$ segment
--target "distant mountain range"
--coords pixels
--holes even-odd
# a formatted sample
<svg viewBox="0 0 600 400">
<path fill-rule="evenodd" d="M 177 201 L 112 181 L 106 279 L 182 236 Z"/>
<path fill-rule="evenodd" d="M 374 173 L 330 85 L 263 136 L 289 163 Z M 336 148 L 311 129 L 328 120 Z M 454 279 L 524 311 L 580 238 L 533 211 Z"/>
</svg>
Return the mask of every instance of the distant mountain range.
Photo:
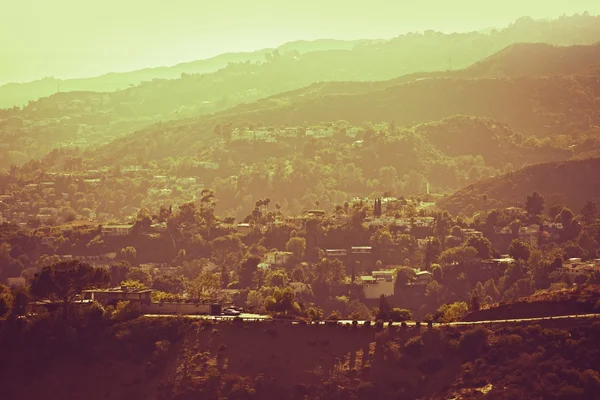
<svg viewBox="0 0 600 400">
<path fill-rule="evenodd" d="M 101 92 L 110 92 L 127 89 L 140 83 L 157 79 L 176 79 L 181 78 L 182 74 L 201 74 L 210 73 L 226 67 L 231 63 L 264 62 L 266 54 L 271 54 L 276 51 L 283 52 L 288 52 L 292 51 L 302 53 L 317 51 L 340 50 L 349 50 L 359 44 L 377 42 L 364 40 L 354 41 L 347 41 L 328 39 L 311 41 L 299 41 L 287 43 L 277 48 L 262 49 L 252 52 L 226 53 L 211 58 L 168 66 L 149 68 L 129 72 L 117 73 L 109 73 L 101 76 L 75 79 L 60 79 L 49 77 L 31 82 L 19 83 L 10 83 L 0 86 L 0 108 L 7 108 L 26 105 L 28 102 L 60 92 L 88 91 Z"/>
</svg>

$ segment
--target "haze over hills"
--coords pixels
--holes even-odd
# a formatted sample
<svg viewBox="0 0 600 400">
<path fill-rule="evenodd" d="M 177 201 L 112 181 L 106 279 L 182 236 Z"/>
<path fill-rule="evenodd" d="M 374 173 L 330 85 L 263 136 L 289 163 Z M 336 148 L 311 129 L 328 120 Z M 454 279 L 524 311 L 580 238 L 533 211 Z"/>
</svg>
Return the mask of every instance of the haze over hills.
<svg viewBox="0 0 600 400">
<path fill-rule="evenodd" d="M 226 53 L 211 58 L 195 61 L 182 63 L 172 66 L 149 68 L 129 72 L 111 73 L 95 77 L 72 79 L 59 79 L 50 77 L 30 82 L 18 83 L 8 83 L 0 86 L 0 108 L 21 107 L 32 101 L 60 92 L 88 91 L 101 92 L 110 92 L 129 88 L 146 81 L 151 81 L 155 79 L 177 79 L 186 74 L 202 74 L 211 73 L 226 67 L 230 63 L 259 63 L 264 61 L 266 55 L 278 51 L 282 52 L 295 51 L 301 54 L 306 52 L 336 50 L 335 49 L 347 50 L 364 41 L 324 40 L 289 42 L 277 48 L 259 50 L 252 52 Z"/>
<path fill-rule="evenodd" d="M 113 93 L 77 92 L 57 94 L 34 102 L 22 110 L 4 110 L 1 135 L 5 138 L 5 148 L 12 156 L 3 155 L 3 164 L 21 163 L 32 157 L 40 157 L 52 148 L 66 145 L 86 147 L 100 145 L 159 121 L 174 120 L 231 109 L 195 122 L 212 129 L 213 124 L 242 119 L 272 124 L 298 124 L 343 119 L 358 123 L 368 120 L 393 120 L 402 125 L 413 125 L 458 114 L 488 116 L 513 124 L 524 133 L 548 134 L 565 128 L 564 123 L 547 115 L 539 120 L 519 119 L 518 102 L 526 107 L 523 113 L 538 107 L 529 90 L 539 90 L 548 100 L 540 108 L 553 112 L 577 114 L 583 112 L 593 118 L 594 80 L 558 78 L 533 79 L 531 88 L 515 79 L 505 87 L 500 80 L 477 81 L 470 78 L 509 76 L 524 77 L 514 71 L 528 71 L 536 76 L 560 73 L 593 74 L 596 70 L 589 66 L 598 62 L 598 46 L 554 47 L 542 44 L 519 44 L 465 70 L 431 73 L 418 73 L 395 78 L 403 72 L 443 69 L 448 61 L 445 53 L 440 53 L 439 48 L 448 49 L 456 59 L 467 65 L 486 56 L 490 49 L 516 36 L 515 31 L 524 32 L 522 37 L 536 37 L 541 34 L 565 42 L 573 31 L 573 41 L 598 42 L 596 17 L 575 16 L 551 22 L 523 20 L 493 35 L 467 34 L 445 35 L 437 34 L 409 35 L 379 44 L 365 43 L 348 50 L 315 51 L 302 54 L 291 52 L 267 55 L 263 63 L 235 63 L 211 74 L 189 75 L 173 80 L 156 80 Z M 562 87 L 587 108 L 571 110 L 547 97 Z M 546 56 L 541 63 L 532 63 L 529 56 L 534 50 Z M 356 80 L 352 83 L 314 83 L 314 81 Z M 463 91 L 464 102 L 453 100 L 459 89 Z M 584 129 L 590 124 L 586 116 L 577 123 Z M 410 58 L 413 46 L 429 50 L 420 51 Z M 179 143 L 186 140 L 186 129 L 181 129 Z M 430 107 L 418 106 L 429 102 L 428 96 L 436 100 Z M 513 111 L 497 109 L 500 101 Z M 507 96 L 517 96 L 518 103 L 503 98 Z M 495 95 L 480 99 L 490 89 Z M 421 78 L 446 77 L 429 82 Z M 173 124 L 188 126 L 191 120 Z M 583 27 L 584 35 L 572 26 Z M 477 39 L 478 46 L 467 45 Z M 378 82 L 357 82 L 371 79 Z M 373 107 L 379 103 L 384 107 Z"/>
<path fill-rule="evenodd" d="M 414 33 L 402 35 L 390 40 L 368 40 L 346 41 L 333 40 L 299 41 L 284 44 L 278 48 L 279 53 L 310 53 L 299 59 L 297 65 L 286 65 L 286 70 L 276 72 L 279 76 L 283 74 L 293 81 L 297 75 L 312 75 L 308 81 L 300 80 L 294 88 L 299 88 L 316 81 L 355 81 L 384 80 L 415 72 L 440 71 L 461 69 L 491 55 L 509 45 L 520 42 L 542 42 L 559 45 L 592 44 L 600 41 L 600 24 L 595 16 L 580 15 L 548 21 L 522 18 L 504 29 L 487 33 L 475 32 L 446 34 L 427 30 L 425 34 Z M 148 69 L 126 73 L 106 75 L 94 78 L 67 80 L 46 79 L 22 84 L 10 84 L 0 87 L 0 108 L 25 105 L 29 100 L 34 100 L 57 92 L 59 84 L 61 91 L 112 91 L 155 79 L 178 79 L 182 74 L 212 72 L 224 67 L 230 62 L 263 62 L 270 48 L 250 53 L 227 54 L 205 60 L 168 67 Z M 274 94 L 283 91 L 275 87 L 271 89 L 256 87 L 262 96 Z M 158 95 L 164 89 L 155 86 L 151 90 Z M 206 89 L 196 85 L 195 90 L 202 94 Z M 161 114 L 165 114 L 170 108 L 161 109 Z M 178 86 L 177 81 L 172 81 L 174 89 Z M 174 93 L 164 92 L 163 97 Z M 190 86 L 190 80 L 185 83 Z"/>
</svg>

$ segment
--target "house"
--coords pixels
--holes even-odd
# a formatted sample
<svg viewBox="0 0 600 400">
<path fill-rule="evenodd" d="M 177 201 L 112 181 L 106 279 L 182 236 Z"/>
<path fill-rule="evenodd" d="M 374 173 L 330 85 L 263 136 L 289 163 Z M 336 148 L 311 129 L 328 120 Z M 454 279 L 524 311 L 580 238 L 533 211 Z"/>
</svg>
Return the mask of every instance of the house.
<svg viewBox="0 0 600 400">
<path fill-rule="evenodd" d="M 388 296 L 394 295 L 394 286 L 393 271 L 373 271 L 371 276 L 360 276 L 360 282 L 362 286 L 365 299 L 377 299 L 381 297 L 381 295 Z"/>
<path fill-rule="evenodd" d="M 108 305 L 115 304 L 119 301 L 128 301 L 138 303 L 150 303 L 152 290 L 150 289 L 134 289 L 121 286 L 121 287 L 110 289 L 96 289 L 83 291 L 83 298 L 87 300 L 97 301 L 102 304 Z"/>
<path fill-rule="evenodd" d="M 24 277 L 9 277 L 8 279 L 7 277 L 6 283 L 8 287 L 13 287 L 24 286 L 26 285 L 26 281 Z"/>
<path fill-rule="evenodd" d="M 476 229 L 466 228 L 468 229 L 463 229 L 462 232 L 465 239 L 469 239 L 473 237 L 479 238 L 483 238 L 484 237 L 483 232 L 475 230 Z"/>
<path fill-rule="evenodd" d="M 289 282 L 289 286 L 293 289 L 296 295 L 307 292 L 310 290 L 310 286 L 308 284 L 301 282 Z"/>
<path fill-rule="evenodd" d="M 134 225 L 128 224 L 122 224 L 120 225 L 110 225 L 102 226 L 101 232 L 103 236 L 126 236 L 130 234 Z"/>
<path fill-rule="evenodd" d="M 372 247 L 370 246 L 354 246 L 356 247 L 352 247 L 351 250 L 352 254 L 371 254 L 372 252 Z"/>
<path fill-rule="evenodd" d="M 265 262 L 271 265 L 282 266 L 286 265 L 290 259 L 293 255 L 293 252 L 275 251 L 273 252 L 267 253 L 265 256 Z"/>
<path fill-rule="evenodd" d="M 416 273 L 416 279 L 413 284 L 413 285 L 418 286 L 425 286 L 429 284 L 432 280 L 432 273 L 428 271 L 423 271 L 417 270 Z"/>
<path fill-rule="evenodd" d="M 509 207 L 504 209 L 505 213 L 511 217 L 520 218 L 526 217 L 528 214 L 526 210 L 522 208 L 518 207 Z"/>
<path fill-rule="evenodd" d="M 534 224 L 526 227 L 519 227 L 519 239 L 529 244 L 533 248 L 537 249 L 538 247 L 539 237 L 541 232 L 539 225 Z"/>
<path fill-rule="evenodd" d="M 325 256 L 329 258 L 332 258 L 343 257 L 347 256 L 348 252 L 346 249 L 326 249 L 325 252 Z"/>
<path fill-rule="evenodd" d="M 481 263 L 481 268 L 485 270 L 491 270 L 499 268 L 505 269 L 511 264 L 515 262 L 516 261 L 512 258 L 508 257 L 502 257 L 504 258 L 494 259 L 482 260 Z"/>
<path fill-rule="evenodd" d="M 251 225 L 248 223 L 239 223 L 238 222 L 237 227 L 238 232 L 245 234 L 247 234 L 251 232 Z"/>
<path fill-rule="evenodd" d="M 428 237 L 424 239 L 417 239 L 417 244 L 419 249 L 425 249 L 428 243 L 431 243 L 434 239 L 434 237 Z"/>
</svg>

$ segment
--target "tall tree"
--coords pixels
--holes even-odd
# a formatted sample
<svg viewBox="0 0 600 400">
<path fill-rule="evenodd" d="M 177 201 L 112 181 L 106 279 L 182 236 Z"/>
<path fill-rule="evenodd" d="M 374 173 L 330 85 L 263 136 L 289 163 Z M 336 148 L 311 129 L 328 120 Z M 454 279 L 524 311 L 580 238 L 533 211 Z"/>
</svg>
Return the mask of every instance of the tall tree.
<svg viewBox="0 0 600 400">
<path fill-rule="evenodd" d="M 588 201 L 582 209 L 581 212 L 582 218 L 582 222 L 586 224 L 587 225 L 591 225 L 596 219 L 597 211 L 597 207 L 595 203 L 591 201 Z"/>
<path fill-rule="evenodd" d="M 527 196 L 525 207 L 530 216 L 536 216 L 543 213 L 545 200 L 537 191 L 530 194 L 532 195 Z"/>
<path fill-rule="evenodd" d="M 53 265 L 45 267 L 40 272 L 35 275 L 30 285 L 30 291 L 32 295 L 40 299 L 49 298 L 53 298 L 62 301 L 64 314 L 67 318 L 69 306 L 77 295 L 81 294 L 85 290 L 107 286 L 110 281 L 110 276 L 108 272 L 100 268 L 95 268 L 86 263 L 75 260 L 73 261 L 63 261 Z"/>
</svg>

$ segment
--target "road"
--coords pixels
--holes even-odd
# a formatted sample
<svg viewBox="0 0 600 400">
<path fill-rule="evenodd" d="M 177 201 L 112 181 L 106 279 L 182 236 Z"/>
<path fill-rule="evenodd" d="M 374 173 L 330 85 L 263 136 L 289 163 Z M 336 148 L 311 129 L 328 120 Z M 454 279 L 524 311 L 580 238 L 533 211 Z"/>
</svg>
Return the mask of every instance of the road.
<svg viewBox="0 0 600 400">
<path fill-rule="evenodd" d="M 580 314 L 576 315 L 571 315 L 547 317 L 543 317 L 515 319 L 480 321 L 464 321 L 448 323 L 433 323 L 433 326 L 454 326 L 477 325 L 492 325 L 543 321 L 573 319 L 585 319 L 600 318 L 600 314 Z M 143 317 L 160 318 L 184 317 L 194 319 L 206 319 L 218 321 L 229 320 L 233 320 L 236 316 L 217 315 L 188 315 L 166 314 L 147 314 Z M 265 315 L 243 313 L 238 317 L 247 322 L 256 322 L 275 321 L 299 324 L 299 321 L 281 319 L 281 320 L 274 319 L 269 316 Z M 339 320 L 337 324 L 350 325 L 354 322 L 351 320 Z M 406 321 L 407 326 L 415 326 L 417 322 L 411 321 Z M 391 326 L 401 326 L 401 322 L 394 322 Z M 363 325 L 366 321 L 357 321 L 358 325 Z M 318 324 L 325 325 L 326 321 L 320 321 Z M 422 326 L 427 326 L 427 323 L 421 323 Z M 390 324 L 386 323 L 383 325 L 387 326 Z"/>
</svg>

